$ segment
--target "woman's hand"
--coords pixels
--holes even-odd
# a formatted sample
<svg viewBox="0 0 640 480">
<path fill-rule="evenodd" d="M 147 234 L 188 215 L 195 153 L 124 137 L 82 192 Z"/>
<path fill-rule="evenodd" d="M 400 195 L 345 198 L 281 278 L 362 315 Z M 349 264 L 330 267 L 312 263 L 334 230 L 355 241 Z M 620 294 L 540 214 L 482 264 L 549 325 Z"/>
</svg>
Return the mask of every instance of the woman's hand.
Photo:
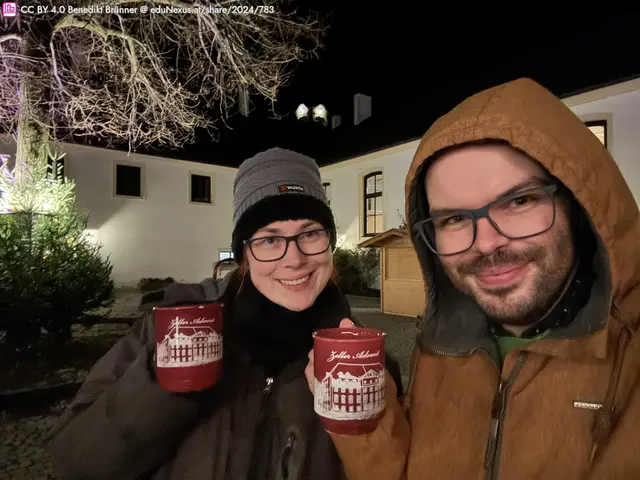
<svg viewBox="0 0 640 480">
<path fill-rule="evenodd" d="M 309 360 L 308 364 L 305 369 L 305 373 L 307 380 L 309 388 L 312 394 L 314 393 L 314 352 L 312 348 L 308 353 Z M 339 328 L 355 328 L 354 323 L 350 319 L 344 318 L 340 323 Z"/>
</svg>

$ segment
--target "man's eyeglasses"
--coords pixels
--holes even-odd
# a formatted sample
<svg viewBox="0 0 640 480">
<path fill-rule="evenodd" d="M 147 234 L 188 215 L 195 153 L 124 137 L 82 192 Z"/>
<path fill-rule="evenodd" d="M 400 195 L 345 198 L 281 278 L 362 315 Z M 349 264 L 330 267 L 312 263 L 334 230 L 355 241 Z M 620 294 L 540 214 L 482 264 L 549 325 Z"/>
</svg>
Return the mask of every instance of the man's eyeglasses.
<svg viewBox="0 0 640 480">
<path fill-rule="evenodd" d="M 478 209 L 472 210 L 457 210 L 443 212 L 416 223 L 414 229 L 423 239 L 431 250 L 438 255 L 444 256 L 462 253 L 470 249 L 475 242 L 477 234 L 477 223 L 479 219 L 486 218 L 497 231 L 509 239 L 521 239 L 539 235 L 549 230 L 554 225 L 556 213 L 555 200 L 558 186 L 554 184 L 524 190 L 502 197 Z"/>
<path fill-rule="evenodd" d="M 290 242 L 295 242 L 300 252 L 308 256 L 318 255 L 324 253 L 329 249 L 331 242 L 331 236 L 328 230 L 324 229 L 316 229 L 318 230 L 305 231 L 293 236 L 270 235 L 245 240 L 244 244 L 248 246 L 255 259 L 262 262 L 268 262 L 280 260 L 285 256 L 288 250 Z"/>
</svg>

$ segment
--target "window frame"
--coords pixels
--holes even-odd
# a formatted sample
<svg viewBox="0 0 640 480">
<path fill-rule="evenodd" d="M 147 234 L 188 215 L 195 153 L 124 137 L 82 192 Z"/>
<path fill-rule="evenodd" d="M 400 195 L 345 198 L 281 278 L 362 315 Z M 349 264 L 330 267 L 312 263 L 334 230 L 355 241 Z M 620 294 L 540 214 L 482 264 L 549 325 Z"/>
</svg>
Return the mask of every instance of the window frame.
<svg viewBox="0 0 640 480">
<path fill-rule="evenodd" d="M 194 171 L 190 171 L 188 179 L 189 185 L 188 184 L 189 195 L 188 199 L 190 204 L 210 206 L 214 204 L 214 174 Z M 210 180 L 209 202 L 205 202 L 195 201 L 193 198 L 193 176 L 204 177 L 208 177 Z"/>
<path fill-rule="evenodd" d="M 59 158 L 54 160 L 52 157 L 48 157 L 47 162 L 47 170 L 46 177 L 48 180 L 65 182 L 67 177 L 66 174 L 66 170 L 67 166 L 65 161 L 66 157 Z M 62 174 L 59 173 L 59 166 L 63 167 L 61 168 Z M 55 169 L 55 175 L 53 174 Z"/>
<path fill-rule="evenodd" d="M 116 160 L 114 161 L 113 180 L 113 196 L 117 198 L 137 199 L 142 200 L 146 199 L 145 179 L 146 173 L 146 167 L 144 163 L 135 163 Z M 140 171 L 140 196 L 122 194 L 118 193 L 117 187 L 118 171 L 118 166 L 131 167 L 138 168 Z"/>
<path fill-rule="evenodd" d="M 369 215 L 367 215 L 367 201 L 371 199 L 375 199 L 380 197 L 384 198 L 384 185 L 380 192 L 367 193 L 367 182 L 369 178 L 380 176 L 384 179 L 384 175 L 382 170 L 374 170 L 363 175 L 361 184 L 363 189 L 362 196 L 362 207 L 363 211 L 362 220 L 362 237 L 370 238 L 384 232 L 368 232 L 367 227 L 367 220 Z M 384 206 L 382 212 L 383 226 L 384 224 Z"/>
<path fill-rule="evenodd" d="M 219 249 L 218 252 L 218 262 L 227 259 L 234 259 L 233 252 L 231 249 L 231 248 L 227 249 Z M 221 257 L 223 253 L 228 253 L 231 255 L 230 256 L 225 258 L 221 258 Z"/>
<path fill-rule="evenodd" d="M 609 142 L 608 122 L 606 118 L 597 119 L 589 120 L 584 121 L 584 124 L 588 127 L 600 126 L 603 127 L 604 133 L 604 145 L 608 150 L 610 141 Z"/>
</svg>

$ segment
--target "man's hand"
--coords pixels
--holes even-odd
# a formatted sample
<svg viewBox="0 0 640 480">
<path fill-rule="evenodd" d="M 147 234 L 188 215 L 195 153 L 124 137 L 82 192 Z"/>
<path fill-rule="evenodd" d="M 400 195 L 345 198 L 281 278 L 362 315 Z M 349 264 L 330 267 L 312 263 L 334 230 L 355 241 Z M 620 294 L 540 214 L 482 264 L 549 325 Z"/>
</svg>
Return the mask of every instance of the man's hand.
<svg viewBox="0 0 640 480">
<path fill-rule="evenodd" d="M 305 369 L 305 373 L 308 383 L 309 388 L 312 394 L 314 393 L 314 352 L 312 348 L 308 354 L 309 360 L 308 364 Z M 345 318 L 340 323 L 339 328 L 355 328 L 355 324 L 349 319 Z"/>
</svg>

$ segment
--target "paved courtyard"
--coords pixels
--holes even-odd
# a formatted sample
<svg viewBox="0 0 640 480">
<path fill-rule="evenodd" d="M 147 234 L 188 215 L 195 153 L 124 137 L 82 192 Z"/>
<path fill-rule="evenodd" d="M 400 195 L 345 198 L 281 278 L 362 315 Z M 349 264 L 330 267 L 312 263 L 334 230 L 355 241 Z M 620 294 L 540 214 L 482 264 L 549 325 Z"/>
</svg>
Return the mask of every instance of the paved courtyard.
<svg viewBox="0 0 640 480">
<path fill-rule="evenodd" d="M 38 416 L 16 417 L 0 413 L 0 480 L 64 480 L 54 476 L 51 460 L 44 450 L 43 444 L 62 409 L 66 406 L 68 402 L 58 402 L 50 413 Z M 402 369 L 403 383 L 406 389 L 410 355 L 415 333 L 414 319 L 405 317 L 380 314 L 378 300 L 353 297 L 349 299 L 354 317 L 367 326 L 381 329 L 387 333 L 386 344 L 388 352 L 397 358 Z M 111 315 L 121 317 L 138 314 L 139 293 L 131 291 L 118 292 L 118 299 Z"/>
</svg>

